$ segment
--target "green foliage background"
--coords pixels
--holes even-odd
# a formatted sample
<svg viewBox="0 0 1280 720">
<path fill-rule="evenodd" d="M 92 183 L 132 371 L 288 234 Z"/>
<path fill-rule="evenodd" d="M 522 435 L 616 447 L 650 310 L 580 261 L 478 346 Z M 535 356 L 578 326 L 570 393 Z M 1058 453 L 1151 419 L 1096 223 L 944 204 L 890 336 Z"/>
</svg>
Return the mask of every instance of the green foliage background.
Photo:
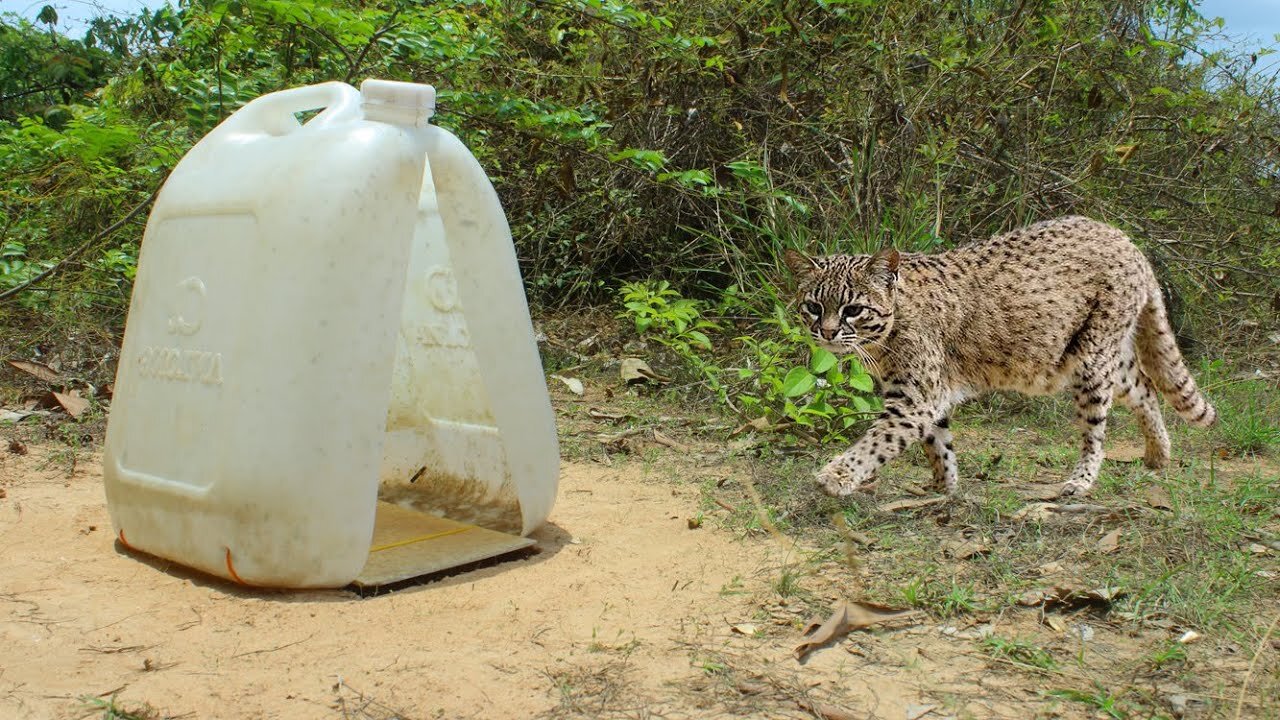
<svg viewBox="0 0 1280 720">
<path fill-rule="evenodd" d="M 648 0 L 461 0 L 450 2 L 271 0 L 183 0 L 175 6 L 134 16 L 98 18 L 82 39 L 58 35 L 49 25 L 0 15 L 0 291 L 17 286 L 61 258 L 144 199 L 193 142 L 239 106 L 265 92 L 324 80 L 375 77 L 431 82 L 440 90 L 439 122 L 461 135 L 488 169 L 508 210 L 531 297 L 543 306 L 604 301 L 627 279 L 665 279 L 685 295 L 710 297 L 735 284 L 745 293 L 780 281 L 780 249 L 794 245 L 856 251 L 888 244 L 915 251 L 945 247 L 1052 215 L 1081 212 L 1118 224 L 1144 245 L 1173 294 L 1182 332 L 1212 342 L 1265 343 L 1280 308 L 1280 84 L 1256 72 L 1257 57 L 1246 51 L 1201 52 L 1216 28 L 1187 0 Z M 5 357 L 38 343 L 90 335 L 112 342 L 121 329 L 142 226 L 141 217 L 30 289 L 0 302 Z"/>
</svg>

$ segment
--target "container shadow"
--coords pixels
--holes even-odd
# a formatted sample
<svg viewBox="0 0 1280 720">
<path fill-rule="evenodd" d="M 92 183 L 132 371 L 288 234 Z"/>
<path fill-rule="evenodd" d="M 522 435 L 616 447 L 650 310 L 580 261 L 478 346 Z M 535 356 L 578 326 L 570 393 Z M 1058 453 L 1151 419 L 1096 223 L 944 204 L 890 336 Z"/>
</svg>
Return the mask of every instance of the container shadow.
<svg viewBox="0 0 1280 720">
<path fill-rule="evenodd" d="M 171 577 L 188 581 L 199 587 L 211 589 L 233 597 L 276 601 L 288 603 L 303 602 L 347 602 L 410 592 L 421 592 L 479 581 L 514 569 L 547 561 L 571 543 L 572 535 L 554 523 L 548 523 L 529 535 L 537 542 L 534 546 L 507 554 L 390 584 L 371 587 L 348 586 L 334 589 L 296 589 L 261 587 L 244 585 L 131 548 L 116 540 L 114 546 L 117 553 L 129 557 Z"/>
</svg>

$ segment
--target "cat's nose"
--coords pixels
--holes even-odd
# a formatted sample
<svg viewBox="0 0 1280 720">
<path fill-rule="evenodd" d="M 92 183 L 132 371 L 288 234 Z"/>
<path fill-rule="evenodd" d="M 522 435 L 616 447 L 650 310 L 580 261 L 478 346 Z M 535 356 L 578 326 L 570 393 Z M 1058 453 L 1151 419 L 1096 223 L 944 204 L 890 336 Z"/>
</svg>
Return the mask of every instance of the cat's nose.
<svg viewBox="0 0 1280 720">
<path fill-rule="evenodd" d="M 819 328 L 819 334 L 822 340 L 833 340 L 836 336 L 838 332 L 838 328 L 829 330 L 825 328 Z"/>
</svg>

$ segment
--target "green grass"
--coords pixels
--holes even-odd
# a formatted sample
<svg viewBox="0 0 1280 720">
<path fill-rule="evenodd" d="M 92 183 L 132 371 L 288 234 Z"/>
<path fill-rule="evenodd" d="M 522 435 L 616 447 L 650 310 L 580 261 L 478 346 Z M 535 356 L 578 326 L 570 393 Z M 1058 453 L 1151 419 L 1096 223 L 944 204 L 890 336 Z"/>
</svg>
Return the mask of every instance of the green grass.
<svg viewBox="0 0 1280 720">
<path fill-rule="evenodd" d="M 96 717 L 102 720 L 160 720 L 164 714 L 148 705 L 144 705 L 140 707 L 126 708 L 117 703 L 116 696 L 110 698 L 86 697 L 82 698 L 85 708 L 85 713 L 82 717 Z"/>
<path fill-rule="evenodd" d="M 1048 651 L 1031 641 L 1018 638 L 1007 638 L 997 635 L 990 635 L 982 640 L 981 646 L 984 651 L 993 656 L 1003 658 L 1015 663 L 1048 670 L 1057 667 L 1057 663 Z"/>
<path fill-rule="evenodd" d="M 1112 718 L 1116 720 L 1125 720 L 1130 717 L 1130 713 L 1121 704 L 1118 698 L 1099 685 L 1089 692 L 1075 689 L 1061 689 L 1048 691 L 1047 695 L 1083 704 L 1092 708 L 1096 711 L 1099 717 Z"/>
</svg>

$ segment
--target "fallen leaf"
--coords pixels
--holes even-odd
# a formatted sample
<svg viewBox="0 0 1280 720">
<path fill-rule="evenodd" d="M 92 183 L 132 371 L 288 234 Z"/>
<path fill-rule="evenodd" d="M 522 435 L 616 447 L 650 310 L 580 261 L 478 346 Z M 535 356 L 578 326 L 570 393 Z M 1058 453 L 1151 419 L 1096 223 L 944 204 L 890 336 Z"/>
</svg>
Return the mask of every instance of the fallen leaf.
<svg viewBox="0 0 1280 720">
<path fill-rule="evenodd" d="M 766 432 L 773 429 L 766 417 L 762 416 L 756 418 L 741 425 L 735 429 L 730 433 L 730 437 L 732 437 L 751 430 Z"/>
<path fill-rule="evenodd" d="M 1056 615 L 1045 615 L 1043 619 L 1046 624 L 1058 633 L 1065 633 L 1067 629 L 1067 626 L 1064 620 L 1060 617 Z"/>
<path fill-rule="evenodd" d="M 1062 514 L 1106 513 L 1114 513 L 1113 509 L 1102 505 L 1083 503 L 1073 503 L 1075 504 L 1056 505 L 1051 508 L 1052 512 Z"/>
<path fill-rule="evenodd" d="M 582 381 L 576 378 L 568 377 L 553 374 L 549 377 L 559 380 L 564 383 L 569 390 L 574 394 L 580 396 L 584 394 L 585 389 Z"/>
<path fill-rule="evenodd" d="M 1169 510 L 1173 509 L 1171 497 L 1167 489 L 1158 485 L 1148 485 L 1145 492 L 1147 502 L 1150 507 L 1158 509 Z"/>
<path fill-rule="evenodd" d="M 1063 567 L 1061 563 L 1056 561 L 1052 561 L 1041 565 L 1036 568 L 1038 573 L 1042 576 L 1045 576 L 1057 573 L 1062 571 Z"/>
<path fill-rule="evenodd" d="M 1096 546 L 1099 551 L 1106 554 L 1114 553 L 1119 548 L 1119 544 L 1122 533 L 1121 529 L 1116 529 L 1102 537 L 1098 542 Z"/>
<path fill-rule="evenodd" d="M 7 448 L 9 453 L 20 455 L 28 455 L 28 449 L 26 445 L 17 439 L 13 439 L 9 441 Z"/>
<path fill-rule="evenodd" d="M 19 422 L 26 417 L 32 414 L 30 411 L 15 411 L 7 409 L 0 409 L 0 422 L 10 422 L 15 423 Z"/>
<path fill-rule="evenodd" d="M 621 360 L 620 371 L 621 379 L 628 384 L 637 384 L 646 382 L 667 383 L 669 379 L 654 372 L 644 360 L 637 358 L 631 357 Z"/>
<path fill-rule="evenodd" d="M 914 509 L 944 503 L 948 500 L 947 496 L 938 496 L 931 498 L 918 498 L 906 499 L 895 501 L 879 506 L 878 510 L 882 512 L 894 512 L 900 510 Z"/>
<path fill-rule="evenodd" d="M 975 556 L 987 553 L 991 550 L 990 546 L 978 540 L 951 540 L 944 543 L 943 548 L 947 555 L 958 560 L 965 560 Z"/>
<path fill-rule="evenodd" d="M 906 709 L 906 720 L 919 720 L 927 715 L 931 714 L 936 709 L 936 705 L 908 705 Z"/>
<path fill-rule="evenodd" d="M 702 517 L 693 517 L 687 519 L 687 526 L 689 530 L 699 529 L 702 525 Z"/>
<path fill-rule="evenodd" d="M 1180 644 L 1189 644 L 1199 640 L 1202 636 L 1201 634 L 1193 630 L 1188 630 L 1176 641 Z"/>
<path fill-rule="evenodd" d="M 1057 505 L 1045 502 L 1036 502 L 1023 507 L 1013 514 L 1011 520 L 1019 520 L 1038 521 L 1046 519 L 1053 515 L 1053 510 Z"/>
<path fill-rule="evenodd" d="M 845 602 L 841 601 L 835 608 L 830 616 L 821 623 L 811 622 L 804 632 L 807 640 L 795 648 L 794 653 L 797 660 L 803 660 L 810 652 L 844 636 L 853 630 L 865 629 L 891 621 L 912 617 L 921 614 L 919 610 L 906 610 L 865 602 Z"/>
<path fill-rule="evenodd" d="M 1059 585 L 1030 591 L 1019 597 L 1018 604 L 1024 606 L 1056 606 L 1079 607 L 1089 605 L 1107 605 L 1127 593 L 1122 588 L 1116 587 L 1088 588 L 1069 585 Z"/>
<path fill-rule="evenodd" d="M 679 451 L 689 451 L 689 446 L 679 442 L 654 429 L 652 434 L 655 442 Z"/>
<path fill-rule="evenodd" d="M 735 633 L 747 636 L 755 636 L 758 632 L 757 626 L 750 623 L 740 623 L 738 624 L 731 625 L 731 631 Z"/>
<path fill-rule="evenodd" d="M 47 398 L 53 402 L 50 406 L 55 405 L 62 408 L 71 418 L 77 419 L 89 408 L 89 402 L 87 399 L 80 397 L 76 391 L 72 391 L 68 393 L 51 392 Z"/>
<path fill-rule="evenodd" d="M 61 375 L 48 366 L 34 361 L 8 360 L 8 364 L 18 370 L 33 376 L 43 381 L 51 383 L 59 382 L 61 379 Z"/>
<path fill-rule="evenodd" d="M 1268 547 L 1259 543 L 1250 543 L 1248 546 L 1248 550 L 1253 554 L 1266 554 L 1270 551 Z"/>
<path fill-rule="evenodd" d="M 595 408 L 589 408 L 587 412 L 590 417 L 600 420 L 619 421 L 626 419 L 633 416 L 628 414 L 618 413 L 613 413 Z"/>
<path fill-rule="evenodd" d="M 1061 494 L 1061 484 L 1055 483 L 1045 484 L 1039 483 L 1017 488 L 1017 492 L 1020 497 L 1029 500 L 1033 500 L 1048 501 L 1057 499 Z"/>
</svg>

